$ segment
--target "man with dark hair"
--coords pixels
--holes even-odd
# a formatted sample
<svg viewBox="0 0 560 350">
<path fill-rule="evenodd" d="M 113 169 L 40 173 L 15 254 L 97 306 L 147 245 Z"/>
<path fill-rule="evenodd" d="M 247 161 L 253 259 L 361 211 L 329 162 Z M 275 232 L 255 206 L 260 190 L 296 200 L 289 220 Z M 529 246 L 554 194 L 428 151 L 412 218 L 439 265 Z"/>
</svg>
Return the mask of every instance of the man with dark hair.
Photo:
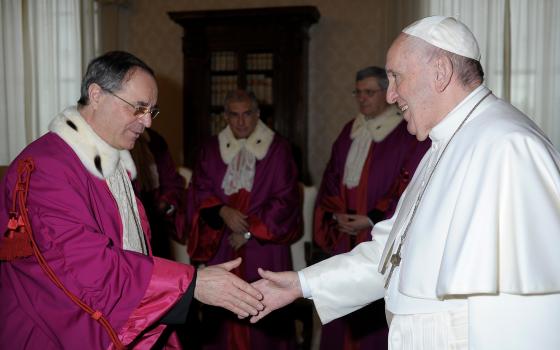
<svg viewBox="0 0 560 350">
<path fill-rule="evenodd" d="M 375 223 L 391 217 L 396 207 L 397 202 L 412 176 L 421 158 L 429 147 L 430 141 L 420 142 L 406 131 L 406 124 L 397 108 L 388 104 L 385 99 L 388 82 L 385 70 L 374 66 L 357 71 L 354 94 L 360 113 L 346 124 L 332 147 L 331 157 L 325 170 L 315 209 L 314 222 L 314 240 L 325 252 L 332 255 L 348 252 L 361 242 L 371 240 L 371 229 Z M 385 319 L 384 304 L 382 300 L 363 309 L 323 326 L 321 340 L 321 349 L 379 349 L 386 348 L 387 340 L 387 327 Z"/>
<path fill-rule="evenodd" d="M 205 263 L 210 266 L 239 257 L 243 257 L 243 264 L 234 272 L 244 280 L 253 281 L 259 278 L 256 267 L 263 266 L 270 270 L 281 271 L 291 268 L 290 245 L 302 235 L 301 205 L 296 166 L 292 156 L 289 142 L 270 129 L 259 118 L 259 108 L 254 94 L 243 90 L 234 90 L 225 97 L 224 112 L 228 126 L 217 135 L 211 137 L 202 147 L 193 172 L 193 180 L 189 190 L 194 192 L 195 203 L 191 206 L 196 209 L 188 244 L 189 255 L 192 260 Z M 199 337 L 204 349 L 295 349 L 294 322 L 288 313 L 280 313 L 263 324 L 251 325 L 246 321 L 210 307 L 203 307 L 203 331 Z"/>
<path fill-rule="evenodd" d="M 190 303 L 193 297 L 202 302 L 227 308 L 240 316 L 255 314 L 262 306 L 259 292 L 228 271 L 240 265 L 241 259 L 197 271 L 191 266 L 151 256 L 149 241 L 150 230 L 144 209 L 134 194 L 130 178 L 135 178 L 137 171 L 129 153 L 138 138 L 158 114 L 157 102 L 158 92 L 153 72 L 145 63 L 127 52 L 110 52 L 92 61 L 83 80 L 81 97 L 77 107 L 70 107 L 54 118 L 49 127 L 50 132 L 30 144 L 11 165 L 0 187 L 0 227 L 8 227 L 8 233 L 1 242 L 0 287 L 0 318 L 3 322 L 0 332 L 0 345 L 8 349 L 99 349 L 132 347 L 143 350 L 167 342 L 160 338 L 167 325 L 185 322 Z M 9 239 L 19 235 L 23 225 L 13 225 L 27 214 L 39 252 L 33 256 L 14 246 Z M 26 208 L 15 206 L 19 191 L 26 191 Z M 27 190 L 20 170 L 33 168 Z M 168 340 L 177 346 L 175 337 Z"/>
<path fill-rule="evenodd" d="M 560 253 L 560 155 L 543 133 L 529 118 L 511 105 L 495 96 L 484 86 L 477 41 L 465 25 L 452 17 L 434 16 L 419 20 L 403 30 L 388 50 L 386 68 L 389 79 L 387 102 L 396 104 L 403 113 L 409 131 L 420 140 L 431 139 L 433 144 L 420 163 L 392 218 L 376 225 L 373 230 L 373 241 L 362 243 L 349 253 L 337 256 L 300 271 L 279 273 L 260 271 L 266 279 L 255 284 L 264 294 L 265 311 L 252 321 L 300 296 L 312 296 L 322 322 L 329 322 L 384 296 L 390 325 L 389 349 L 470 349 L 485 350 L 560 349 Z"/>
</svg>

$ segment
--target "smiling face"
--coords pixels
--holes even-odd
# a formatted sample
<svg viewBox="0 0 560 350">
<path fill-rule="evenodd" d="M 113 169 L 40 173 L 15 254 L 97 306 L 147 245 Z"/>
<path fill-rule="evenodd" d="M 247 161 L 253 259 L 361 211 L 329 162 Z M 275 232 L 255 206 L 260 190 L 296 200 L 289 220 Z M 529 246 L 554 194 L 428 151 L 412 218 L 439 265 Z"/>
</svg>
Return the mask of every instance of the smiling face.
<svg viewBox="0 0 560 350">
<path fill-rule="evenodd" d="M 411 38 L 402 33 L 392 45 L 388 52 L 387 57 L 386 69 L 389 81 L 389 85 L 386 97 L 388 103 L 396 103 L 402 112 L 407 124 L 408 131 L 421 141 L 426 139 L 431 129 L 438 123 L 441 118 L 434 108 L 438 100 L 434 87 L 433 78 L 434 74 L 432 66 L 419 45 L 413 45 L 413 40 L 420 40 Z"/>
<path fill-rule="evenodd" d="M 117 149 L 124 149 L 131 150 L 134 146 L 135 142 L 142 133 L 146 127 L 150 127 L 152 121 L 150 113 L 139 116 L 134 115 L 135 109 L 130 105 L 118 98 L 119 97 L 135 106 L 145 106 L 151 108 L 156 105 L 158 93 L 156 82 L 152 75 L 139 68 L 134 68 L 125 78 L 120 89 L 112 92 L 118 97 L 102 89 L 99 85 L 95 84 L 90 85 L 89 89 L 91 106 L 93 110 L 92 115 L 88 122 L 96 133 L 105 141 L 113 147 Z"/>
</svg>

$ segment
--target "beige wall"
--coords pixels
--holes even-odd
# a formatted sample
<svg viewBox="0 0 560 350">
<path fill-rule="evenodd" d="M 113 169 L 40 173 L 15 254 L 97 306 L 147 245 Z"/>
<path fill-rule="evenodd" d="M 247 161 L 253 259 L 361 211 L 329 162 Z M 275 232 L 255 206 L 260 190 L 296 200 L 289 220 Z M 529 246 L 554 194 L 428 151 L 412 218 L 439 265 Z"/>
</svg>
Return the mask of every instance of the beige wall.
<svg viewBox="0 0 560 350">
<path fill-rule="evenodd" d="M 166 137 L 176 161 L 180 164 L 182 157 L 182 143 L 189 141 L 182 139 L 182 80 L 183 75 L 181 43 L 182 28 L 168 18 L 167 12 L 176 11 L 285 6 L 314 5 L 322 13 L 319 22 L 310 28 L 309 134 L 310 170 L 315 183 L 319 182 L 330 153 L 330 147 L 344 123 L 355 115 L 357 110 L 351 93 L 355 71 L 367 65 L 384 65 L 385 52 L 403 24 L 410 22 L 396 4 L 396 0 L 317 0 L 313 1 L 261 0 L 132 0 L 123 2 L 128 5 L 103 5 L 104 27 L 103 39 L 104 50 L 117 49 L 128 50 L 142 58 L 156 71 L 159 85 L 159 102 L 162 112 L 152 127 Z"/>
</svg>

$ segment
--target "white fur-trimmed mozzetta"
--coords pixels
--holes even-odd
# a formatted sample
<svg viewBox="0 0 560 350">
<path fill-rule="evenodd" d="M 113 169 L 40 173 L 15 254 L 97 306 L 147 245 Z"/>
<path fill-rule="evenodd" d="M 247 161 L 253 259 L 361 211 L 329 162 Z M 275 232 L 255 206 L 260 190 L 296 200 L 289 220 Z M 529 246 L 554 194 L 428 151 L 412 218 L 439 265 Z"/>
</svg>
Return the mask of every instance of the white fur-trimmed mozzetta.
<svg viewBox="0 0 560 350">
<path fill-rule="evenodd" d="M 136 168 L 129 151 L 115 149 L 98 136 L 80 114 L 75 106 L 67 108 L 55 117 L 51 122 L 48 129 L 60 137 L 72 148 L 89 172 L 101 179 L 106 179 L 114 173 L 120 160 L 125 169 L 130 175 L 133 180 L 137 176 Z"/>
</svg>

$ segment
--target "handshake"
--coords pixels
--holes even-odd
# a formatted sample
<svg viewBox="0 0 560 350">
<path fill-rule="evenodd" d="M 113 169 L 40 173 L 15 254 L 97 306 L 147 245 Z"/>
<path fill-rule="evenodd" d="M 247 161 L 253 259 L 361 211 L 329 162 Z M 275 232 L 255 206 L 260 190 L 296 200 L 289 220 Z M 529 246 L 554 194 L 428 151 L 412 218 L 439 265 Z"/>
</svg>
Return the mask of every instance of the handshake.
<svg viewBox="0 0 560 350">
<path fill-rule="evenodd" d="M 241 257 L 222 264 L 206 267 L 198 271 L 194 294 L 195 299 L 205 304 L 222 307 L 231 311 L 241 318 L 251 317 L 250 322 L 255 323 L 271 312 L 288 304 L 303 296 L 297 272 L 292 271 L 280 272 L 265 271 L 259 268 L 258 273 L 263 278 L 250 284 L 229 272 L 241 264 Z"/>
</svg>

